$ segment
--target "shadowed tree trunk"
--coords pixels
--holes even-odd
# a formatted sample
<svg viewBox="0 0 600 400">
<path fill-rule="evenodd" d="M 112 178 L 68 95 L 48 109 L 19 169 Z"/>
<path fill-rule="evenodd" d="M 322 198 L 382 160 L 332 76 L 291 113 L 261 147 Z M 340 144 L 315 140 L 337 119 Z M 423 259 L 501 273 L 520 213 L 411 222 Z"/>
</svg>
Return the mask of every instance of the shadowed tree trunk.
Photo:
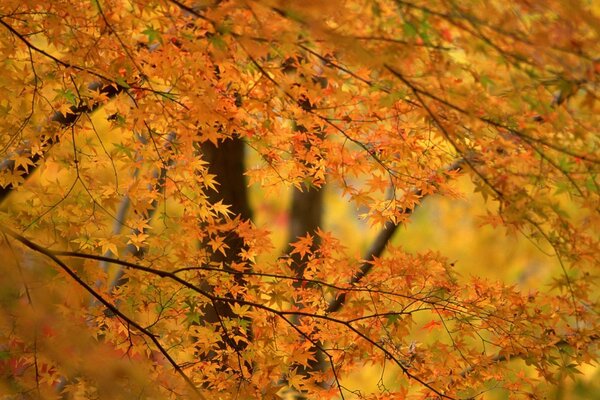
<svg viewBox="0 0 600 400">
<path fill-rule="evenodd" d="M 288 238 L 288 243 L 294 243 L 299 237 L 304 236 L 308 233 L 313 234 L 318 228 L 322 226 L 323 202 L 323 196 L 324 192 L 322 188 L 309 187 L 311 188 L 304 187 L 303 191 L 293 188 L 292 201 L 290 212 L 290 222 Z M 300 260 L 294 255 L 291 256 L 297 261 L 293 264 L 297 275 L 302 275 L 303 269 L 300 264 Z M 318 247 L 318 236 L 314 241 L 314 247 Z M 288 247 L 288 253 L 293 248 Z"/>
<path fill-rule="evenodd" d="M 220 201 L 229 206 L 229 210 L 233 213 L 232 218 L 239 218 L 244 221 L 252 219 L 252 213 L 249 205 L 246 178 L 245 180 L 244 142 L 239 138 L 235 137 L 222 141 L 216 146 L 210 142 L 203 143 L 201 147 L 203 159 L 209 163 L 209 173 L 215 175 L 218 185 L 216 190 L 208 190 L 207 193 L 210 203 L 214 204 Z M 241 364 L 242 357 L 240 352 L 246 347 L 246 343 L 233 341 L 233 334 L 239 334 L 247 336 L 249 341 L 251 340 L 251 321 L 247 318 L 243 318 L 246 330 L 245 332 L 230 332 L 225 327 L 224 320 L 238 318 L 231 308 L 230 304 L 222 302 L 215 302 L 204 307 L 203 313 L 204 317 L 203 323 L 214 325 L 221 335 L 219 349 L 224 352 L 223 358 L 216 358 L 217 354 L 208 354 L 206 358 L 221 363 L 220 368 L 227 368 L 227 354 L 231 349 L 237 354 L 238 364 L 242 377 Z M 232 263 L 239 263 L 243 261 L 240 254 L 244 247 L 244 242 L 233 227 L 230 231 L 221 233 L 224 237 L 225 255 L 219 251 L 211 251 L 209 263 L 220 266 L 225 269 L 231 269 Z M 242 274 L 237 274 L 234 281 L 242 287 L 248 285 Z M 207 289 L 212 290 L 207 283 L 203 284 Z M 206 239 L 201 247 L 208 246 Z"/>
<path fill-rule="evenodd" d="M 218 147 L 209 141 L 202 144 L 203 159 L 210 163 L 209 172 L 217 176 L 217 180 L 219 184 L 217 191 L 210 189 L 207 193 L 212 204 L 221 200 L 226 204 L 230 206 L 230 209 L 234 215 L 238 215 L 244 220 L 252 219 L 252 214 L 248 201 L 246 180 L 244 174 L 245 170 L 244 153 L 244 142 L 239 138 L 231 138 L 219 143 Z M 238 244 L 236 248 L 242 249 Z M 233 241 L 233 245 L 238 242 Z"/>
</svg>

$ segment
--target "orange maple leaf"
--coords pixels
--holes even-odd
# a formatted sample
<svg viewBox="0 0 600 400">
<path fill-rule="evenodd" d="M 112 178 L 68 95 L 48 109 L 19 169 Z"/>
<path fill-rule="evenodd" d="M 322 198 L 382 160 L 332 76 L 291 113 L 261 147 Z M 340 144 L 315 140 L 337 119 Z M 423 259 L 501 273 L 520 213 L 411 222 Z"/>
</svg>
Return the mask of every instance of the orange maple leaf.
<svg viewBox="0 0 600 400">
<path fill-rule="evenodd" d="M 424 325 L 421 329 L 422 330 L 426 330 L 429 332 L 430 332 L 434 329 L 440 328 L 442 324 L 441 321 L 437 320 L 433 320 L 428 323 Z"/>
</svg>

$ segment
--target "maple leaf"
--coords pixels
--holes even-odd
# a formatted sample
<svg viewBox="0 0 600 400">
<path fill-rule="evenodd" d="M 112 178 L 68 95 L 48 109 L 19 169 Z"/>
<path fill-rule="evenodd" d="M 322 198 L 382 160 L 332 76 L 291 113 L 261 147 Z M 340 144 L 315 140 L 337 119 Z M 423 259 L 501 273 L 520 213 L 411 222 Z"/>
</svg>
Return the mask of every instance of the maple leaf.
<svg viewBox="0 0 600 400">
<path fill-rule="evenodd" d="M 58 107 L 58 111 L 66 118 L 68 114 L 72 114 L 73 113 L 72 109 L 72 105 L 71 105 L 68 103 L 63 103 Z"/>
<path fill-rule="evenodd" d="M 98 244 L 101 248 L 102 253 L 105 254 L 111 254 L 117 256 L 119 255 L 118 248 L 116 244 L 117 243 L 115 243 L 109 239 L 101 239 Z"/>
<path fill-rule="evenodd" d="M 21 170 L 25 172 L 26 174 L 29 170 L 30 165 L 31 166 L 35 166 L 35 164 L 32 160 L 30 156 L 21 155 L 17 155 L 13 160 L 14 162 L 14 166 L 15 170 Z"/>
<path fill-rule="evenodd" d="M 304 386 L 304 377 L 302 374 L 298 373 L 298 369 L 296 368 L 295 368 L 287 374 L 286 378 L 287 380 L 288 386 L 293 388 L 300 389 Z"/>
<path fill-rule="evenodd" d="M 213 236 L 208 242 L 208 243 L 211 247 L 212 251 L 218 251 L 222 253 L 224 255 L 226 255 L 225 251 L 230 247 L 226 244 L 224 238 L 219 236 Z"/>
<path fill-rule="evenodd" d="M 129 239 L 127 243 L 130 244 L 134 245 L 138 250 L 142 247 L 145 241 L 149 236 L 149 235 L 142 232 L 138 232 L 140 233 L 134 233 L 128 236 Z"/>
<path fill-rule="evenodd" d="M 223 204 L 222 200 L 221 200 L 216 203 L 212 205 L 213 211 L 218 214 L 225 216 L 232 214 L 232 213 L 229 209 L 230 206 Z"/>
<path fill-rule="evenodd" d="M 470 398 L 500 387 L 512 398 L 578 389 L 578 397 L 594 397 L 566 379 L 597 365 L 600 321 L 596 300 L 599 209 L 598 111 L 597 6 L 593 3 L 552 0 L 468 2 L 388 0 L 306 0 L 302 2 L 180 1 L 92 2 L 80 0 L 42 2 L 0 1 L 0 56 L 0 149 L 0 258 L 0 365 L 7 397 L 22 398 L 31 387 L 39 398 L 56 397 L 58 388 L 81 398 L 271 398 L 287 396 L 322 399 L 358 394 L 374 398 Z M 391 381 L 379 370 L 390 365 L 412 377 Z"/>
<path fill-rule="evenodd" d="M 437 320 L 433 320 L 429 322 L 422 326 L 421 330 L 426 330 L 430 332 L 434 329 L 437 329 L 441 327 L 442 325 L 441 321 Z"/>
<path fill-rule="evenodd" d="M 313 244 L 313 236 L 308 233 L 304 237 L 300 237 L 298 241 L 290 244 L 294 249 L 289 254 L 300 254 L 300 258 L 304 258 L 307 254 L 311 254 L 312 252 L 311 248 Z"/>
<path fill-rule="evenodd" d="M 301 348 L 294 351 L 290 354 L 289 362 L 298 364 L 301 366 L 307 367 L 311 365 L 309 363 L 317 361 L 314 355 L 310 351 L 310 349 Z"/>
</svg>

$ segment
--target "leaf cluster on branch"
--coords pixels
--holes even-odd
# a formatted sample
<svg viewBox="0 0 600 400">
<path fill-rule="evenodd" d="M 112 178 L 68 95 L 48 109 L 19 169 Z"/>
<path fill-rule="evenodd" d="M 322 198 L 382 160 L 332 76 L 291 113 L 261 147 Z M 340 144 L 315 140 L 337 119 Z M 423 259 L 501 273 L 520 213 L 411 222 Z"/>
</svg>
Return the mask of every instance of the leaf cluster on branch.
<svg viewBox="0 0 600 400">
<path fill-rule="evenodd" d="M 599 157 L 600 9 L 592 2 L 575 1 L 333 0 L 328 1 L 154 0 L 33 1 L 3 0 L 0 5 L 0 232 L 3 280 L 0 284 L 0 393 L 29 398 L 372 398 L 473 399 L 504 391 L 517 398 L 545 398 L 548 390 L 598 360 L 599 305 L 596 288 L 599 220 Z M 551 251 L 560 266 L 550 286 L 527 293 L 515 285 L 459 276 L 452 262 L 434 249 L 411 253 L 391 241 L 399 226 L 409 225 L 412 214 L 430 196 L 460 199 L 457 181 L 466 175 L 489 206 L 482 223 L 501 227 Z M 360 212 L 360 216 L 381 231 L 361 255 L 324 226 L 329 188 Z M 275 249 L 271 227 L 255 223 L 262 206 L 251 199 L 249 186 L 264 195 L 292 190 L 284 247 Z M 393 370 L 390 380 L 381 378 L 377 394 L 354 390 L 350 377 L 371 366 Z"/>
</svg>

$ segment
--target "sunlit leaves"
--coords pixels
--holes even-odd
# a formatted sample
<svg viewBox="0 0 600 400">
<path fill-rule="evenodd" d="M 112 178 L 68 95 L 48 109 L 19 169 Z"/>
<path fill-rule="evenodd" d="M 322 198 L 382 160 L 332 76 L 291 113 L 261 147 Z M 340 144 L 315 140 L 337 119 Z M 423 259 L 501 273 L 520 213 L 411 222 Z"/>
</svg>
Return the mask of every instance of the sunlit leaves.
<svg viewBox="0 0 600 400">
<path fill-rule="evenodd" d="M 46 4 L 6 0 L 0 6 L 0 113 L 2 117 L 0 186 L 8 198 L 2 206 L 1 224 L 18 231 L 5 245 L 8 258 L 17 260 L 3 289 L 2 341 L 0 364 L 10 391 L 48 398 L 66 393 L 74 397 L 186 397 L 206 390 L 206 397 L 271 398 L 296 389 L 311 399 L 349 395 L 343 380 L 366 366 L 403 372 L 391 384 L 381 377 L 378 397 L 468 397 L 499 389 L 539 396 L 540 380 L 556 383 L 580 373 L 582 364 L 597 360 L 597 315 L 596 272 L 598 210 L 597 7 L 584 2 L 488 2 L 341 1 L 267 2 L 239 1 L 58 1 Z M 380 250 L 362 254 L 364 231 L 328 233 L 324 227 L 289 238 L 274 237 L 291 222 L 281 195 L 287 190 L 328 190 L 330 216 L 342 204 L 376 227 L 405 226 L 433 195 L 452 200 L 462 197 L 456 179 L 464 174 L 474 182 L 473 190 L 487 201 L 482 223 L 525 237 L 558 259 L 562 271 L 536 293 L 526 293 L 515 285 L 459 276 L 448 259 L 433 250 L 413 252 L 379 243 Z M 254 212 L 276 207 L 279 214 L 253 220 L 233 205 L 246 194 L 233 190 L 229 173 L 245 160 L 228 153 L 212 159 L 204 147 L 209 143 L 218 149 L 233 141 L 243 141 L 250 166 L 243 172 L 258 194 Z M 42 253 L 48 263 L 28 258 L 32 252 Z M 72 347 L 67 339 L 79 331 L 84 333 Z M 157 382 L 152 394 L 139 382 Z M 86 254 L 68 255 L 51 252 L 66 249 Z M 341 243 L 337 236 L 354 235 L 354 241 Z M 218 174 L 212 168 L 221 161 L 227 166 Z M 519 357 L 532 369 L 509 362 Z M 342 220 L 332 231 L 350 226 Z"/>
</svg>

